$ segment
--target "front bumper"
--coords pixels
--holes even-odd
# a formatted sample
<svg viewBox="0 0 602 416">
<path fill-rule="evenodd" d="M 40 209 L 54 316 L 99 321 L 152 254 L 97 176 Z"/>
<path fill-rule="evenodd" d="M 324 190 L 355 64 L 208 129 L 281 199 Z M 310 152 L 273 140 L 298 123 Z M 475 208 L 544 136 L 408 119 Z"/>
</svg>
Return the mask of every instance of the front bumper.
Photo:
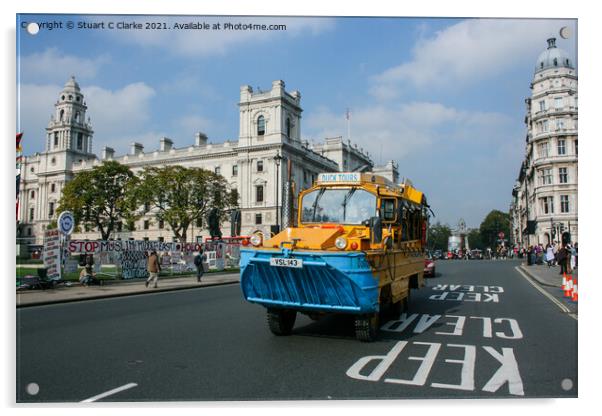
<svg viewBox="0 0 602 416">
<path fill-rule="evenodd" d="M 285 248 L 280 250 L 241 249 L 241 289 L 246 300 L 272 308 L 284 308 L 310 312 L 337 312 L 359 314 L 378 312 L 378 281 L 374 276 L 363 252 L 346 252 L 338 253 L 319 251 L 291 251 Z M 296 258 L 303 260 L 303 268 L 278 267 L 269 265 L 272 257 Z"/>
</svg>

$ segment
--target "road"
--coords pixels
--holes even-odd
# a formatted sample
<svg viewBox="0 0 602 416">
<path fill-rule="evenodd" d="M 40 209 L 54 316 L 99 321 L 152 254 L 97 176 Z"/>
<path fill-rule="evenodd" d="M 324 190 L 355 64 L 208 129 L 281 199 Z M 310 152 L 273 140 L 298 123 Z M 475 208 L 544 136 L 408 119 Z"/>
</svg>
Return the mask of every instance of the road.
<svg viewBox="0 0 602 416">
<path fill-rule="evenodd" d="M 540 293 L 513 268 L 519 263 L 512 261 L 438 261 L 436 278 L 428 279 L 428 287 L 413 292 L 407 315 L 382 323 L 379 341 L 364 344 L 354 339 L 352 321 L 346 316 L 331 316 L 315 322 L 304 316 L 298 317 L 293 336 L 275 337 L 267 328 L 264 308 L 243 301 L 238 284 L 55 305 L 21 308 L 17 310 L 17 402 L 156 401 L 353 399 L 577 397 L 577 321 Z"/>
</svg>

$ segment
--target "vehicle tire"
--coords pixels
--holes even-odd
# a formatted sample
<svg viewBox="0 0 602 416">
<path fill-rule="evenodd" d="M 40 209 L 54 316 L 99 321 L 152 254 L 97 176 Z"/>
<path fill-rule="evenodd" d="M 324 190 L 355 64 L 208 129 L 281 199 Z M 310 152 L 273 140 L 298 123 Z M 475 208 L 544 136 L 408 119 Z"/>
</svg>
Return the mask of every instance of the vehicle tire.
<svg viewBox="0 0 602 416">
<path fill-rule="evenodd" d="M 355 318 L 355 335 L 357 340 L 364 342 L 371 342 L 376 339 L 379 327 L 379 316 L 377 312 L 373 314 L 365 315 L 360 315 Z"/>
<path fill-rule="evenodd" d="M 279 309 L 268 309 L 267 314 L 267 319 L 269 328 L 272 333 L 279 336 L 284 335 L 290 335 L 294 326 L 296 318 L 296 311 L 291 310 Z"/>
</svg>

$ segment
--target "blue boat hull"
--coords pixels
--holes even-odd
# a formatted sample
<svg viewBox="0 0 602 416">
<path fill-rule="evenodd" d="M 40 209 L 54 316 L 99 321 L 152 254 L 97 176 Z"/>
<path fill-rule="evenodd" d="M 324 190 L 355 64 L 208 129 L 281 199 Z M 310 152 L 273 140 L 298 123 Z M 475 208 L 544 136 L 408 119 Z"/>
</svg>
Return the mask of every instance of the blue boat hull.
<svg viewBox="0 0 602 416">
<path fill-rule="evenodd" d="M 357 314 L 366 314 L 379 312 L 378 293 L 378 279 L 374 276 L 364 253 L 353 252 L 337 253 L 327 252 L 291 251 L 285 248 L 280 250 L 267 250 L 241 249 L 241 289 L 246 300 L 270 308 L 285 308 L 309 313 L 316 312 L 331 312 Z M 303 260 L 303 268 L 271 266 L 269 261 L 273 257 L 295 258 Z"/>
</svg>

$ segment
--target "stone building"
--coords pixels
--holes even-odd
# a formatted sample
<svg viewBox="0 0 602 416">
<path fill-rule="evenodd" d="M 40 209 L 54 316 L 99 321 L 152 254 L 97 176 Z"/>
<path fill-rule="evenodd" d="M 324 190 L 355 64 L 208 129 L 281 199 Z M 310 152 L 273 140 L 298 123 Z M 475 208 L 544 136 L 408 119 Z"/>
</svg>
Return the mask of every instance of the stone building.
<svg viewBox="0 0 602 416">
<path fill-rule="evenodd" d="M 561 241 L 562 235 L 566 239 L 570 236 L 573 242 L 578 242 L 578 137 L 577 130 L 578 110 L 577 75 L 573 61 L 565 51 L 556 47 L 556 39 L 550 37 L 547 49 L 541 53 L 537 60 L 531 90 L 533 95 L 525 100 L 527 109 L 525 120 L 527 129 L 525 153 L 512 194 L 511 212 L 513 241 L 522 246 L 527 246 L 540 243 L 544 245 L 551 241 Z"/>
<path fill-rule="evenodd" d="M 146 167 L 174 165 L 202 168 L 221 174 L 239 193 L 242 223 L 241 234 L 245 235 L 257 230 L 268 233 L 282 223 L 283 188 L 290 174 L 296 193 L 311 186 L 320 171 L 376 170 L 390 179 L 397 179 L 397 165 L 392 162 L 376 169 L 367 153 L 341 138 L 326 139 L 326 143 L 312 146 L 301 138 L 301 94 L 297 91 L 286 92 L 283 80 L 273 81 L 270 91 L 254 91 L 249 85 L 241 86 L 239 105 L 239 138 L 215 143 L 200 131 L 194 135 L 194 143 L 177 148 L 169 137 L 160 138 L 158 149 L 146 151 L 141 143 L 131 143 L 129 154 L 116 155 L 112 148 L 104 146 L 99 159 L 92 151 L 92 128 L 89 120 L 85 122 L 86 105 L 78 84 L 73 77 L 66 84 L 55 105 L 55 112 L 48 126 L 45 152 L 24 158 L 22 169 L 18 234 L 35 244 L 42 244 L 44 231 L 50 222 L 56 218 L 56 210 L 63 186 L 79 172 L 90 169 L 106 160 L 116 160 L 137 172 Z M 117 239 L 141 239 L 172 241 L 174 237 L 167 224 L 159 223 L 151 215 L 140 219 L 133 231 L 120 227 L 111 237 Z M 189 241 L 197 241 L 209 235 L 205 222 L 194 223 L 188 234 Z M 80 239 L 99 239 L 98 231 L 72 235 Z M 230 236 L 230 225 L 226 223 L 222 225 L 223 236 Z"/>
</svg>

